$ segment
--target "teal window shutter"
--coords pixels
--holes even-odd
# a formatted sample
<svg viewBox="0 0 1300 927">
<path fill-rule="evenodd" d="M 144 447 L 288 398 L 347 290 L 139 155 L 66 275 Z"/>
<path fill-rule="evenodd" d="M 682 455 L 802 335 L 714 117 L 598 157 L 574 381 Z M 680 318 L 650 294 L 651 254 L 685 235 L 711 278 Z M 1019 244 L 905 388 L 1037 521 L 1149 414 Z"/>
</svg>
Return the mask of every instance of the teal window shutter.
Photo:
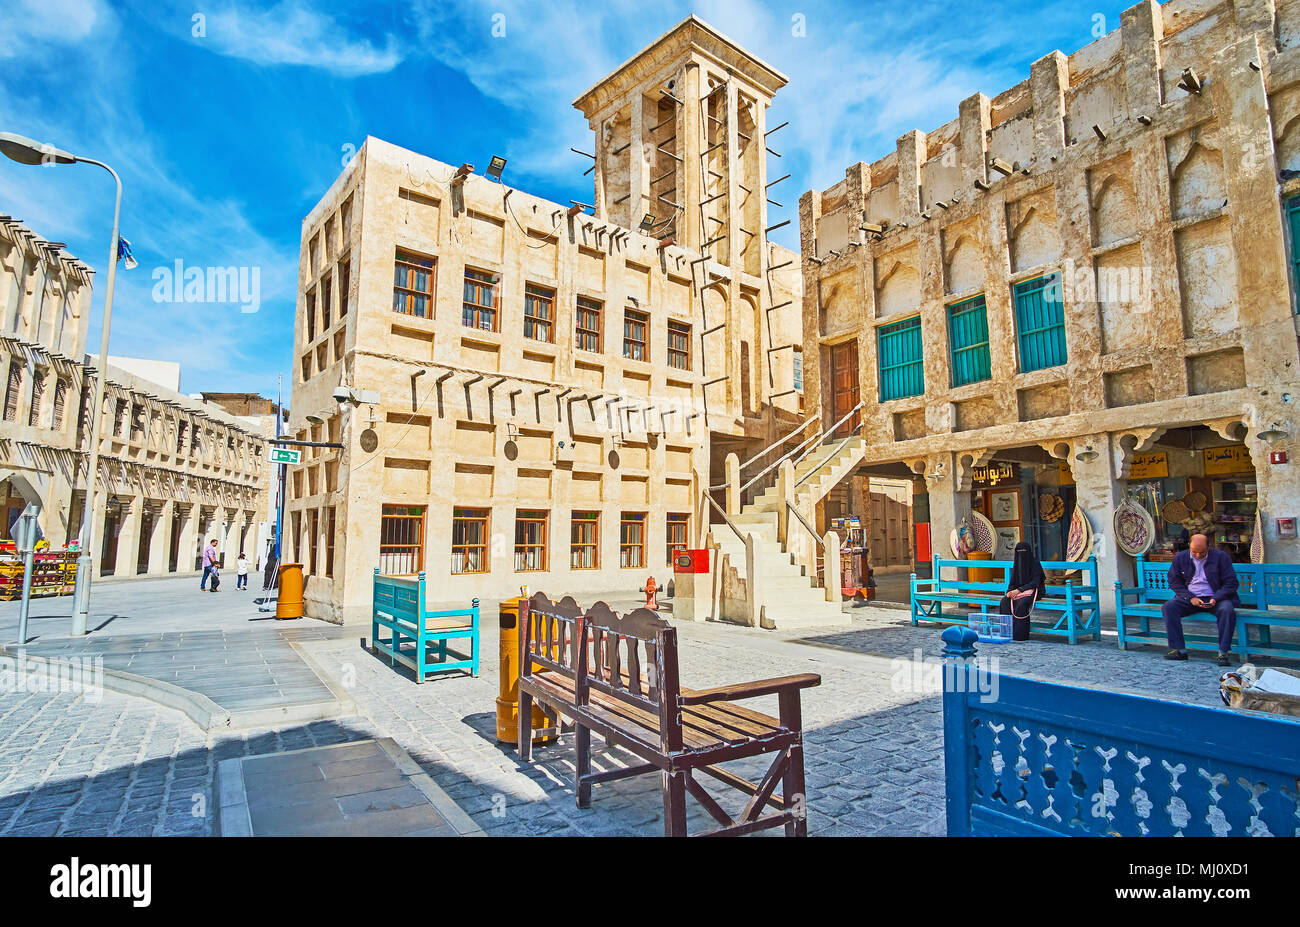
<svg viewBox="0 0 1300 927">
<path fill-rule="evenodd" d="M 877 328 L 881 401 L 885 401 L 919 395 L 924 393 L 924 377 L 920 315 L 909 319 Z"/>
<path fill-rule="evenodd" d="M 1300 195 L 1288 200 L 1286 204 L 1287 216 L 1290 234 L 1290 249 L 1294 284 L 1300 288 Z M 1300 313 L 1300 305 L 1296 309 Z"/>
<path fill-rule="evenodd" d="M 991 368 L 985 295 L 978 295 L 949 306 L 949 332 L 952 386 L 957 387 L 991 378 Z"/>
<path fill-rule="evenodd" d="M 1014 296 L 1021 373 L 1063 365 L 1067 359 L 1063 307 L 1059 274 L 1054 273 L 1015 284 Z"/>
</svg>

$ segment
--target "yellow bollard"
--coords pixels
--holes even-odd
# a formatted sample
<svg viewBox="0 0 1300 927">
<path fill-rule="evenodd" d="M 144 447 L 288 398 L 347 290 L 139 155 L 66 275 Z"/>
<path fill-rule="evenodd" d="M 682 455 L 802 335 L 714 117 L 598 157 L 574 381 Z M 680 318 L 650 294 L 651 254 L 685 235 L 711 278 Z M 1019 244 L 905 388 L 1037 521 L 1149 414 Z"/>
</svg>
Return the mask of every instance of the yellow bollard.
<svg viewBox="0 0 1300 927">
<path fill-rule="evenodd" d="M 521 604 L 527 599 L 521 596 L 502 601 L 499 606 L 499 695 L 496 700 L 497 718 L 497 740 L 503 743 L 518 744 L 519 658 L 519 617 Z M 550 723 L 539 706 L 535 702 L 532 707 L 533 727 L 537 729 L 548 727 Z M 536 736 L 533 744 L 550 743 L 555 738 Z"/>
<path fill-rule="evenodd" d="M 276 607 L 276 619 L 302 618 L 304 614 L 304 588 L 303 567 L 302 563 L 282 563 L 279 568 L 279 586 Z"/>
</svg>

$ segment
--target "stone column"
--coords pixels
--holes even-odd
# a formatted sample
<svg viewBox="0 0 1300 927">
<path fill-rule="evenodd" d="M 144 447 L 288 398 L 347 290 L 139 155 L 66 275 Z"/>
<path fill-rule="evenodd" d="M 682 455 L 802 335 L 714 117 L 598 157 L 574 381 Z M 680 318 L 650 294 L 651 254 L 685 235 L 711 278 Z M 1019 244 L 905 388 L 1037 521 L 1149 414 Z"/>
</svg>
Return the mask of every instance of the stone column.
<svg viewBox="0 0 1300 927">
<path fill-rule="evenodd" d="M 176 503 L 172 499 L 164 503 L 154 520 L 149 552 L 148 575 L 166 575 L 169 561 L 172 520 L 174 516 Z"/>
<path fill-rule="evenodd" d="M 969 490 L 962 491 L 954 454 L 945 452 L 927 457 L 924 475 L 929 499 L 932 549 L 934 555 L 946 560 L 954 557 L 950 542 L 951 533 L 971 511 L 971 496 Z"/>
<path fill-rule="evenodd" d="M 124 507 L 121 514 L 121 527 L 118 537 L 114 575 L 118 577 L 136 576 L 139 551 L 138 549 L 142 526 L 143 500 L 140 496 L 133 496 L 128 506 Z"/>
<path fill-rule="evenodd" d="M 200 508 L 195 502 L 176 502 L 173 516 L 182 520 L 182 528 L 178 540 L 177 563 L 176 573 L 181 574 L 195 572 L 195 553 L 198 543 Z"/>
<path fill-rule="evenodd" d="M 108 495 L 102 491 L 96 493 L 93 510 L 84 517 L 92 518 L 93 534 L 91 541 L 91 548 L 88 552 L 92 559 L 92 569 L 96 576 L 102 575 L 102 566 L 106 527 L 106 515 Z"/>
<path fill-rule="evenodd" d="M 1116 457 L 1122 462 L 1123 449 L 1107 433 L 1080 436 L 1074 440 L 1069 463 L 1076 483 L 1076 504 L 1082 508 L 1089 521 L 1094 537 L 1093 556 L 1097 558 L 1099 592 L 1104 613 L 1113 611 L 1113 588 L 1116 580 L 1123 580 L 1126 585 L 1132 585 L 1134 571 L 1131 559 L 1120 554 L 1114 542 L 1113 529 L 1115 508 L 1122 499 L 1122 490 L 1119 484 Z"/>
<path fill-rule="evenodd" d="M 221 561 L 223 569 L 232 567 L 238 555 L 239 531 L 239 523 L 240 513 L 233 509 L 224 509 L 224 527 L 219 535 L 220 545 Z"/>
</svg>

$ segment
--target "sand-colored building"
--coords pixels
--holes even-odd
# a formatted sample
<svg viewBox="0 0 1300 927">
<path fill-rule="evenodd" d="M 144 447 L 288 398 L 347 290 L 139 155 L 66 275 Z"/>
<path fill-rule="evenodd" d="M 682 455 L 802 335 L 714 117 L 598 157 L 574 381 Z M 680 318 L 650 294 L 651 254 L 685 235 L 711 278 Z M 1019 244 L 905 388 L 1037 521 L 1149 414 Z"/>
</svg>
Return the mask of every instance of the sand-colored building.
<svg viewBox="0 0 1300 927">
<path fill-rule="evenodd" d="M 525 584 L 560 595 L 640 589 L 650 576 L 667 581 L 671 548 L 700 544 L 710 519 L 705 493 L 724 476 L 726 455 L 749 459 L 801 423 L 799 257 L 767 241 L 766 109 L 786 78 L 693 17 L 664 35 L 575 101 L 593 128 L 594 204 L 557 203 L 370 137 L 303 224 L 290 435 L 343 448 L 311 448 L 290 475 L 285 554 L 305 564 L 308 614 L 336 621 L 368 620 L 373 571 L 427 574 L 431 597 L 440 601 L 495 600 Z M 728 575 L 744 586 L 744 541 Z"/>
<path fill-rule="evenodd" d="M 95 510 L 98 576 L 162 575 L 195 571 L 203 542 L 215 536 L 230 560 L 242 545 L 260 545 L 269 535 L 269 472 L 264 447 L 274 419 L 232 416 L 216 405 L 191 399 L 170 386 L 150 381 L 132 370 L 153 370 L 149 363 L 120 359 L 107 370 L 98 491 Z M 9 528 L 28 502 L 39 502 L 42 534 L 55 550 L 78 540 L 84 514 L 89 439 L 88 414 L 98 373 L 84 351 L 94 272 L 55 243 L 46 241 L 18 222 L 7 218 L 0 222 L 0 367 L 5 375 L 3 413 L 0 417 L 0 495 L 5 507 L 0 536 L 8 537 Z"/>
<path fill-rule="evenodd" d="M 1267 561 L 1295 561 L 1300 544 L 1277 520 L 1300 516 L 1300 482 L 1295 475 L 1300 384 L 1294 268 L 1300 251 L 1300 9 L 1267 0 L 1141 2 L 1123 13 L 1120 28 L 1069 56 L 1054 51 L 1032 64 L 1028 79 L 992 98 L 978 93 L 959 103 L 957 119 L 930 132 L 908 131 L 882 159 L 850 166 L 842 183 L 801 197 L 807 404 L 831 417 L 858 407 L 859 432 L 846 447 L 858 473 L 917 478 L 918 512 L 939 555 L 950 556 L 949 533 L 973 507 L 992 517 L 1003 545 L 1030 539 L 1046 558 L 1060 556 L 1071 507 L 1082 506 L 1095 532 L 1103 590 L 1132 573 L 1132 559 L 1116 552 L 1112 524 L 1116 505 L 1131 495 L 1153 512 L 1159 535 L 1151 556 L 1168 556 L 1180 529 L 1159 516 L 1170 500 L 1192 498 L 1213 521 L 1214 542 L 1246 560 L 1258 515 Z"/>
</svg>

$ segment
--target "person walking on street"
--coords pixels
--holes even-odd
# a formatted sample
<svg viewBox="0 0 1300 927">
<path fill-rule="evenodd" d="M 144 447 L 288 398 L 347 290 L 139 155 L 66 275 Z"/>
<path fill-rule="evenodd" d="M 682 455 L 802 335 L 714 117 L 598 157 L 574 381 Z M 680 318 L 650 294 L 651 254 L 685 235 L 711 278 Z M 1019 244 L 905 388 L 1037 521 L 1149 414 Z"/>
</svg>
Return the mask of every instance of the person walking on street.
<svg viewBox="0 0 1300 927">
<path fill-rule="evenodd" d="M 244 552 L 241 551 L 236 563 L 237 569 L 237 589 L 247 589 L 249 569 L 249 562 Z"/>
<path fill-rule="evenodd" d="M 1190 615 L 1205 616 L 1207 612 L 1214 615 L 1218 630 L 1218 665 L 1227 667 L 1236 623 L 1235 608 L 1240 602 L 1238 594 L 1239 581 L 1230 556 L 1222 550 L 1209 548 L 1207 535 L 1199 533 L 1191 536 L 1188 549 L 1178 552 L 1171 563 L 1168 575 L 1169 589 L 1175 596 L 1163 603 L 1162 612 L 1171 649 L 1164 657 L 1169 660 L 1188 660 L 1181 619 Z"/>
<path fill-rule="evenodd" d="M 217 551 L 217 539 L 214 538 L 209 541 L 209 545 L 204 549 L 202 557 L 203 569 L 203 573 L 200 587 L 202 591 L 206 591 L 209 578 L 216 572 L 218 556 Z"/>
</svg>

